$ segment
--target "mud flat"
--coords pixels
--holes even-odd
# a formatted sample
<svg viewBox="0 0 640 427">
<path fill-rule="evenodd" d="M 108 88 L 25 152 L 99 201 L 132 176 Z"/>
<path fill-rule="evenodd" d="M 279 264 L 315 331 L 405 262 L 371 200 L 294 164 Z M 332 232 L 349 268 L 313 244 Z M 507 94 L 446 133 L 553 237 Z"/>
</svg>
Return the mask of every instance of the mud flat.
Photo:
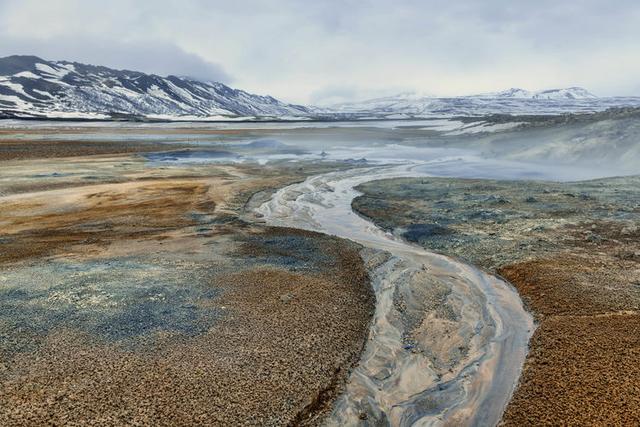
<svg viewBox="0 0 640 427">
<path fill-rule="evenodd" d="M 328 413 L 362 351 L 374 310 L 374 299 L 358 244 L 311 232 L 254 225 L 240 219 L 245 204 L 252 195 L 349 165 L 289 163 L 264 166 L 253 164 L 156 164 L 139 154 L 155 147 L 131 142 L 118 145 L 87 142 L 79 152 L 44 141 L 37 141 L 21 151 L 26 155 L 0 161 L 0 425 L 262 425 L 315 424 Z"/>
<path fill-rule="evenodd" d="M 369 248 L 364 254 L 372 274 L 376 296 L 376 313 L 364 354 L 326 423 L 330 425 L 441 425 L 494 425 L 499 421 L 517 381 L 526 352 L 528 339 L 533 329 L 533 320 L 524 310 L 516 292 L 505 282 L 472 266 L 447 257 L 428 252 L 392 236 L 352 212 L 351 201 L 358 193 L 353 189 L 356 185 L 381 177 L 414 175 L 411 165 L 353 170 L 319 175 L 281 189 L 257 210 L 269 225 L 290 226 L 317 231 L 350 239 Z"/>
<path fill-rule="evenodd" d="M 640 421 L 640 369 L 637 363 L 640 350 L 640 177 L 623 177 L 571 183 L 426 178 L 385 180 L 365 183 L 357 188 L 364 194 L 353 201 L 354 209 L 390 233 L 431 250 L 456 256 L 498 273 L 516 286 L 525 303 L 535 315 L 538 326 L 531 340 L 531 349 L 518 387 L 501 421 L 505 425 L 637 425 Z"/>
</svg>

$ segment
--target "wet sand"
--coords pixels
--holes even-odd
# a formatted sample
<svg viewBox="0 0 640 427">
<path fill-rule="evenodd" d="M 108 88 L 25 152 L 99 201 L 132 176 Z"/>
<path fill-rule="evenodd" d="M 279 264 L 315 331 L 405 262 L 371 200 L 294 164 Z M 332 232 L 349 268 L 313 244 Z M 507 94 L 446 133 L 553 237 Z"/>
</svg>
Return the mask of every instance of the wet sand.
<svg viewBox="0 0 640 427">
<path fill-rule="evenodd" d="M 354 201 L 354 207 L 360 214 L 370 218 L 382 227 L 432 250 L 458 256 L 498 273 L 514 284 L 539 323 L 530 343 L 531 349 L 518 387 L 502 421 L 503 425 L 634 425 L 639 423 L 640 375 L 637 365 L 640 343 L 639 317 L 640 309 L 640 210 L 639 177 L 629 177 L 570 183 L 476 180 L 429 178 L 376 181 L 358 187 L 365 194 Z"/>
</svg>

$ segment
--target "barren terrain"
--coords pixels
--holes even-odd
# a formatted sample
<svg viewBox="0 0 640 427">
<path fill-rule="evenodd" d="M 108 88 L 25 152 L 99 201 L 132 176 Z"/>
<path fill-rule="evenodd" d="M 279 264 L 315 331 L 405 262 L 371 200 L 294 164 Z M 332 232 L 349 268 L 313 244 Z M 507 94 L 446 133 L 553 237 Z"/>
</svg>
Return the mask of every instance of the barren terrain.
<svg viewBox="0 0 640 427">
<path fill-rule="evenodd" d="M 315 424 L 327 412 L 359 356 L 368 332 L 374 301 L 358 245 L 319 234 L 250 224 L 242 219 L 245 204 L 251 196 L 341 165 L 215 165 L 155 165 L 137 153 L 158 149 L 153 143 L 53 143 L 39 140 L 20 143 L 16 151 L 3 142 L 0 183 L 0 422 L 6 426 L 55 424 L 96 425 L 148 424 L 157 425 L 252 425 Z"/>
<path fill-rule="evenodd" d="M 633 425 L 640 422 L 640 372 L 636 364 L 640 351 L 640 198 L 638 176 L 571 183 L 475 180 L 430 178 L 389 180 L 367 183 L 358 188 L 365 194 L 355 200 L 353 206 L 361 214 L 371 218 L 381 226 L 429 249 L 458 256 L 496 272 L 514 284 L 540 323 L 530 343 L 530 351 L 519 386 L 504 416 L 503 425 Z"/>
</svg>

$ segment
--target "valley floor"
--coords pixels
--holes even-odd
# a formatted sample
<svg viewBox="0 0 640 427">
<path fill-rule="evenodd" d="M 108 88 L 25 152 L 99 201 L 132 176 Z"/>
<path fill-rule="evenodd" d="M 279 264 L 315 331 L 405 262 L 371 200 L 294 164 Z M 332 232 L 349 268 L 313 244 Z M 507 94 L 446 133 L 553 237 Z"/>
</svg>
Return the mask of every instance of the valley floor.
<svg viewBox="0 0 640 427">
<path fill-rule="evenodd" d="M 257 225 L 242 220 L 244 205 L 252 195 L 298 181 L 311 174 L 342 167 L 335 164 L 256 167 L 251 165 L 154 165 L 136 153 L 159 148 L 153 144 L 22 141 L 18 144 L 3 142 L 0 169 L 0 425 L 241 425 L 314 424 L 327 412 L 362 351 L 375 303 L 357 244 L 315 233 Z"/>
<path fill-rule="evenodd" d="M 430 311 L 439 311 L 448 326 L 438 328 L 431 317 L 424 322 L 423 347 L 401 332 L 393 335 L 400 357 L 425 364 L 406 374 L 395 353 L 374 351 L 366 357 L 378 321 L 386 324 L 371 286 L 385 269 L 370 260 L 387 256 L 383 251 L 373 256 L 356 243 L 314 232 L 267 226 L 254 210 L 281 188 L 282 221 L 268 224 L 292 227 L 316 202 L 324 215 L 335 207 L 335 225 L 354 225 L 341 217 L 361 218 L 333 200 L 355 195 L 331 180 L 320 180 L 312 195 L 302 182 L 311 177 L 352 174 L 356 178 L 379 179 L 381 175 L 361 176 L 362 170 L 390 164 L 416 166 L 415 175 L 573 178 L 610 176 L 609 169 L 547 167 L 490 157 L 504 147 L 519 149 L 513 137 L 534 145 L 542 139 L 535 129 L 515 129 L 506 133 L 452 136 L 403 124 L 362 127 L 234 127 L 125 126 L 115 123 L 106 127 L 47 125 L 0 129 L 0 425 L 52 424 L 254 425 L 319 424 L 326 419 L 338 394 L 360 384 L 347 378 L 372 361 L 397 368 L 409 391 L 405 400 L 421 394 L 419 376 L 429 377 L 431 403 L 443 400 L 441 385 L 453 375 L 459 359 L 475 355 L 453 338 L 459 335 L 476 345 L 491 334 L 495 325 L 487 321 L 485 333 L 478 333 L 478 320 L 492 307 L 482 296 L 454 292 L 451 305 L 441 303 L 444 283 L 451 288 L 458 270 L 437 270 L 424 263 L 397 265 L 393 283 L 410 283 L 406 296 L 387 287 L 390 324 L 412 327 Z M 449 178 L 403 178 L 368 182 L 357 187 L 364 194 L 353 201 L 352 209 L 381 228 L 431 251 L 454 256 L 508 279 L 516 288 L 538 323 L 519 385 L 502 419 L 505 425 L 632 425 L 640 423 L 640 210 L 640 176 L 567 183 Z M 388 381 L 391 391 L 397 382 L 382 369 L 373 382 L 364 374 L 362 389 L 381 390 L 375 381 Z M 436 418 L 443 416 L 427 404 L 403 407 L 409 419 L 422 411 Z M 360 231 L 367 236 L 396 241 L 367 222 Z M 372 425 L 376 419 L 356 407 L 351 418 Z M 491 148 L 482 155 L 461 150 L 479 145 Z M 543 132 L 574 132 L 573 124 Z M 634 126 L 620 148 L 630 147 Z M 634 156 L 624 155 L 628 165 L 634 166 Z"/>
</svg>

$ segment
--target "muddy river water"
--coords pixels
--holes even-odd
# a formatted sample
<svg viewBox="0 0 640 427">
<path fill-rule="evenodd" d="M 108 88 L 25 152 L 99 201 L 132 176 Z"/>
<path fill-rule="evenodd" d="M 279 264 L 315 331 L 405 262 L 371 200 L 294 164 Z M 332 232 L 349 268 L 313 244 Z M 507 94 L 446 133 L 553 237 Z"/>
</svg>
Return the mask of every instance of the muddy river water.
<svg viewBox="0 0 640 427">
<path fill-rule="evenodd" d="M 281 189 L 257 210 L 269 225 L 294 227 L 326 233 L 353 240 L 370 249 L 363 252 L 372 269 L 372 280 L 377 299 L 376 310 L 369 337 L 359 365 L 352 373 L 345 392 L 338 400 L 332 414 L 327 421 L 327 425 L 384 424 L 399 425 L 494 425 L 498 423 L 517 382 L 527 351 L 527 344 L 534 328 L 532 317 L 526 312 L 516 291 L 501 279 L 462 262 L 409 244 L 378 228 L 352 211 L 350 202 L 359 194 L 353 187 L 371 180 L 398 177 L 425 176 L 425 172 L 415 164 L 352 169 L 320 175 Z"/>
</svg>

